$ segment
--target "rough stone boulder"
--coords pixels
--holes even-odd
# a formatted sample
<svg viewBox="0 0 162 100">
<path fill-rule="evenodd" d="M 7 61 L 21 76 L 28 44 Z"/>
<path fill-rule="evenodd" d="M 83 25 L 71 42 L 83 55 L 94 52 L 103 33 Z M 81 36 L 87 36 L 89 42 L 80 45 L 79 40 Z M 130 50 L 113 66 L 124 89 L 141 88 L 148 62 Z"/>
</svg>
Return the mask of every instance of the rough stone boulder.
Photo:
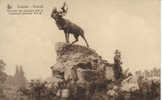
<svg viewBox="0 0 162 100">
<path fill-rule="evenodd" d="M 59 78 L 63 78 L 66 80 L 74 80 L 78 82 L 79 83 L 84 83 L 94 81 L 98 79 L 100 76 L 100 78 L 103 77 L 108 80 L 114 80 L 114 73 L 112 67 L 112 65 L 107 62 L 108 61 L 102 59 L 102 57 L 98 54 L 97 54 L 95 50 L 79 45 L 70 45 L 66 43 L 59 42 L 58 44 L 57 42 L 55 47 L 57 56 L 56 60 L 56 64 L 54 64 L 51 68 L 53 72 L 53 76 Z"/>
</svg>

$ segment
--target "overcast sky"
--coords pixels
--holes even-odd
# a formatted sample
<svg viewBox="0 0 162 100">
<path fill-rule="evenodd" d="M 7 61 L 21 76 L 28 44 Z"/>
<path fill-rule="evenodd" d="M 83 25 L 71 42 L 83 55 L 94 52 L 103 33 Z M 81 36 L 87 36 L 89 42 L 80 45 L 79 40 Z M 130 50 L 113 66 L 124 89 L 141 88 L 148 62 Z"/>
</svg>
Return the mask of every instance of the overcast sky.
<svg viewBox="0 0 162 100">
<path fill-rule="evenodd" d="M 113 58 L 115 49 L 119 49 L 122 54 L 123 68 L 129 68 L 133 71 L 137 70 L 150 69 L 154 67 L 160 68 L 160 0 L 66 0 L 69 8 L 66 18 L 79 25 L 84 29 L 85 33 L 91 48 L 95 49 L 101 56 L 113 64 Z M 0 27 L 0 59 L 2 59 L 7 63 L 6 70 L 7 74 L 12 74 L 15 72 L 15 68 L 16 64 L 22 65 L 28 78 L 45 78 L 51 76 L 50 66 L 56 63 L 56 55 L 54 46 L 56 42 L 65 42 L 63 31 L 59 31 L 50 15 L 52 10 L 55 6 L 59 8 L 65 0 L 0 0 L 0 20 L 1 18 Z M 14 7 L 18 5 L 44 5 L 44 10 L 42 15 L 9 15 L 6 11 L 6 7 L 8 3 Z M 83 40 L 80 37 L 80 42 L 76 43 L 78 44 L 85 45 Z"/>
</svg>

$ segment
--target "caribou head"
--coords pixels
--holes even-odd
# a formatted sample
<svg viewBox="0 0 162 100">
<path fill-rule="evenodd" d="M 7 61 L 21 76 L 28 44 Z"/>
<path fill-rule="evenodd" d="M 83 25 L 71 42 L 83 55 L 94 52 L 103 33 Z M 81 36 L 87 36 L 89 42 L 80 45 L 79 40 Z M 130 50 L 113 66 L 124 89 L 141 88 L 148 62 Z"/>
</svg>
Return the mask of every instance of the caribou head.
<svg viewBox="0 0 162 100">
<path fill-rule="evenodd" d="M 59 10 L 58 12 L 56 7 L 52 10 L 51 17 L 55 19 L 59 18 L 57 17 L 62 17 L 66 15 L 68 8 L 66 4 L 65 2 L 61 9 L 60 12 Z"/>
</svg>

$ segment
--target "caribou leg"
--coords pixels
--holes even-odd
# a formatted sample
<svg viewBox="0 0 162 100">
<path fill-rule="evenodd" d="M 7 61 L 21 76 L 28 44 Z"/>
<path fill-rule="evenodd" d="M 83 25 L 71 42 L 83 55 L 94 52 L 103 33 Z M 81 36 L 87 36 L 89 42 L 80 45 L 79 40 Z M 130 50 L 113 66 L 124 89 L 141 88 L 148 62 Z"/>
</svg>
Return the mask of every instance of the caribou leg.
<svg viewBox="0 0 162 100">
<path fill-rule="evenodd" d="M 85 37 L 86 36 L 82 35 L 81 36 L 84 40 L 88 48 L 89 48 L 89 46 L 88 42 Z"/>
<path fill-rule="evenodd" d="M 69 43 L 69 38 L 68 33 L 65 33 L 66 44 L 67 43 Z"/>
<path fill-rule="evenodd" d="M 67 39 L 68 43 L 70 43 L 69 40 L 69 33 L 67 33 Z"/>
<path fill-rule="evenodd" d="M 75 41 L 72 42 L 71 45 L 77 42 L 79 39 L 78 40 L 79 35 L 74 35 Z"/>
</svg>

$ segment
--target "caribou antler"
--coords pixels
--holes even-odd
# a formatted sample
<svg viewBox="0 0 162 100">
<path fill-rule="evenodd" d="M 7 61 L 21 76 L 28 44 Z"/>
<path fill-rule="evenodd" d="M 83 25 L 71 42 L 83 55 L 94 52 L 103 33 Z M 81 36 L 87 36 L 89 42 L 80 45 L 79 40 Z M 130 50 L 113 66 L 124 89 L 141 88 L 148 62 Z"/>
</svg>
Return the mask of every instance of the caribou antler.
<svg viewBox="0 0 162 100">
<path fill-rule="evenodd" d="M 67 12 L 68 8 L 66 2 L 64 2 L 64 3 L 61 9 L 63 10 L 59 13 L 63 16 L 65 16 L 65 15 Z"/>
<path fill-rule="evenodd" d="M 63 7 L 61 8 L 64 13 L 67 13 L 68 7 L 66 3 L 64 1 Z M 65 9 L 65 7 L 66 7 L 66 8 Z"/>
</svg>

